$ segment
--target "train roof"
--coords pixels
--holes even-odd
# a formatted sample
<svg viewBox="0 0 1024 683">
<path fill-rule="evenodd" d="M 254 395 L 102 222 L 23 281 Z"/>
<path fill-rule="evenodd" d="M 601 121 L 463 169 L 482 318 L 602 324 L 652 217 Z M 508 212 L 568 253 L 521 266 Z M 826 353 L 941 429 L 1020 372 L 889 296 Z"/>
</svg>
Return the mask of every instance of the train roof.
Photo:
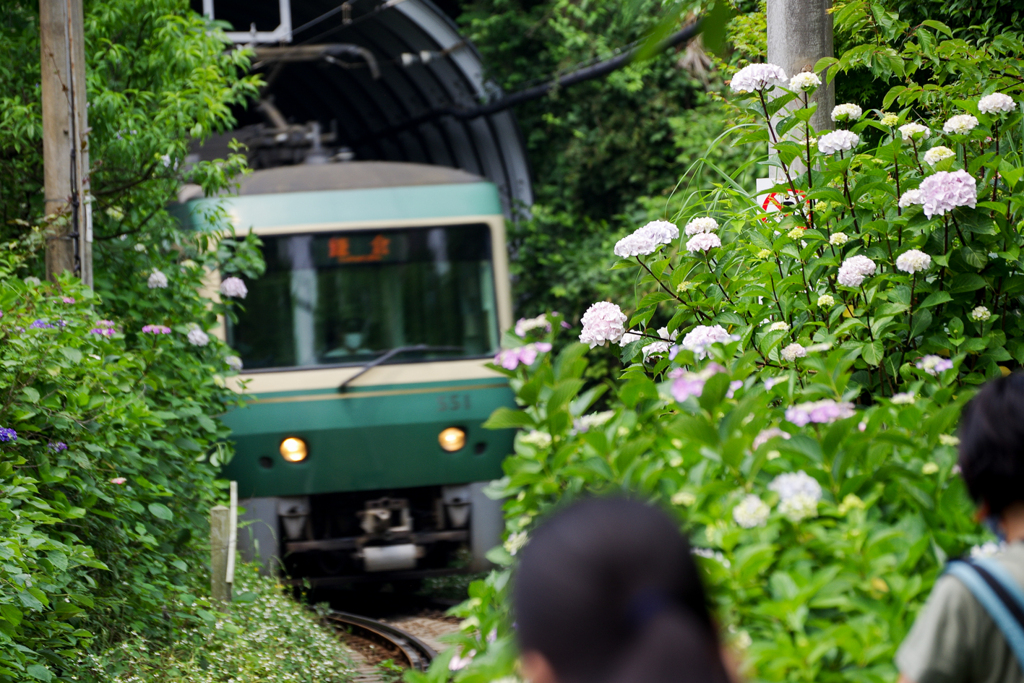
<svg viewBox="0 0 1024 683">
<path fill-rule="evenodd" d="M 283 193 L 427 186 L 485 182 L 484 178 L 460 169 L 423 164 L 381 161 L 350 161 L 341 163 L 288 166 L 256 171 L 242 179 L 237 194 L 241 196 Z"/>
</svg>

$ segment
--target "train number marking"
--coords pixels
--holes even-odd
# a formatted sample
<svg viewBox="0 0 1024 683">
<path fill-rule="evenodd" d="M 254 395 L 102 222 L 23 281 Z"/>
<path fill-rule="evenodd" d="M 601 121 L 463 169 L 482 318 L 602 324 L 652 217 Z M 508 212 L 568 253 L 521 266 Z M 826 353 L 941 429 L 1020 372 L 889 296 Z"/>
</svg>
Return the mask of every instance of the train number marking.
<svg viewBox="0 0 1024 683">
<path fill-rule="evenodd" d="M 463 410 L 469 410 L 471 406 L 469 394 L 449 394 L 451 395 L 437 397 L 438 407 L 438 412 L 449 412 Z"/>
</svg>

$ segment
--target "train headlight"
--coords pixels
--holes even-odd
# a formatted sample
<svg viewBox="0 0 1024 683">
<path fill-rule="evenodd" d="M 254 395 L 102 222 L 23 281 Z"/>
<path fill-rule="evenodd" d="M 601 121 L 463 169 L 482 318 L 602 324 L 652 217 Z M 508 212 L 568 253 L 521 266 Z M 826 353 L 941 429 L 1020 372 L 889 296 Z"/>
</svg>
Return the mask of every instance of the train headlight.
<svg viewBox="0 0 1024 683">
<path fill-rule="evenodd" d="M 454 452 L 464 448 L 466 441 L 466 433 L 463 429 L 456 427 L 449 427 L 440 432 L 438 439 L 440 445 L 442 449 L 448 452 Z"/>
<path fill-rule="evenodd" d="M 307 444 L 302 439 L 295 437 L 288 437 L 282 441 L 279 448 L 281 456 L 288 462 L 296 463 L 301 462 L 306 459 L 308 452 Z"/>
</svg>

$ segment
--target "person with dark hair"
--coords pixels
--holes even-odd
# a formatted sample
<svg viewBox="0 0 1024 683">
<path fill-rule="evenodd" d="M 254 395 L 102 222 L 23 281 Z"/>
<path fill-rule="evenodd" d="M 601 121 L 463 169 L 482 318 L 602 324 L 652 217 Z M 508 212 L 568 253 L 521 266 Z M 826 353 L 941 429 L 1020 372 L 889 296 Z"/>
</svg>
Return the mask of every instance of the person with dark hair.
<svg viewBox="0 0 1024 683">
<path fill-rule="evenodd" d="M 584 500 L 561 511 L 539 527 L 521 553 L 513 590 L 513 607 L 524 675 L 535 683 L 730 683 L 690 543 L 663 511 L 635 500 L 609 498 Z"/>
<path fill-rule="evenodd" d="M 989 382 L 964 408 L 959 429 L 959 468 L 970 495 L 978 505 L 978 517 L 985 520 L 1004 543 L 1002 550 L 989 557 L 977 556 L 967 560 L 950 562 L 945 574 L 938 579 L 929 598 L 895 657 L 901 674 L 900 683 L 995 683 L 1024 681 L 1024 374 L 1014 374 Z"/>
</svg>

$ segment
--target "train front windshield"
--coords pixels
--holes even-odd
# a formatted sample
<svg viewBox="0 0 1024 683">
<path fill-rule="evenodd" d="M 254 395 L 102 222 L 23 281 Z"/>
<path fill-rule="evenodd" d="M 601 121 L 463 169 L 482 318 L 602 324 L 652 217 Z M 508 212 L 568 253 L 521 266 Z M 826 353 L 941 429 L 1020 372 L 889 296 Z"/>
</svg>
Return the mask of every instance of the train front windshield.
<svg viewBox="0 0 1024 683">
<path fill-rule="evenodd" d="M 428 348 L 398 354 L 393 362 L 479 357 L 493 354 L 498 346 L 498 328 L 489 227 L 484 224 L 442 227 L 325 232 L 261 237 L 267 269 L 262 278 L 246 282 L 249 292 L 237 322 L 228 324 L 228 342 L 239 351 L 246 369 L 298 368 L 366 363 L 395 348 L 422 345 Z"/>
</svg>

